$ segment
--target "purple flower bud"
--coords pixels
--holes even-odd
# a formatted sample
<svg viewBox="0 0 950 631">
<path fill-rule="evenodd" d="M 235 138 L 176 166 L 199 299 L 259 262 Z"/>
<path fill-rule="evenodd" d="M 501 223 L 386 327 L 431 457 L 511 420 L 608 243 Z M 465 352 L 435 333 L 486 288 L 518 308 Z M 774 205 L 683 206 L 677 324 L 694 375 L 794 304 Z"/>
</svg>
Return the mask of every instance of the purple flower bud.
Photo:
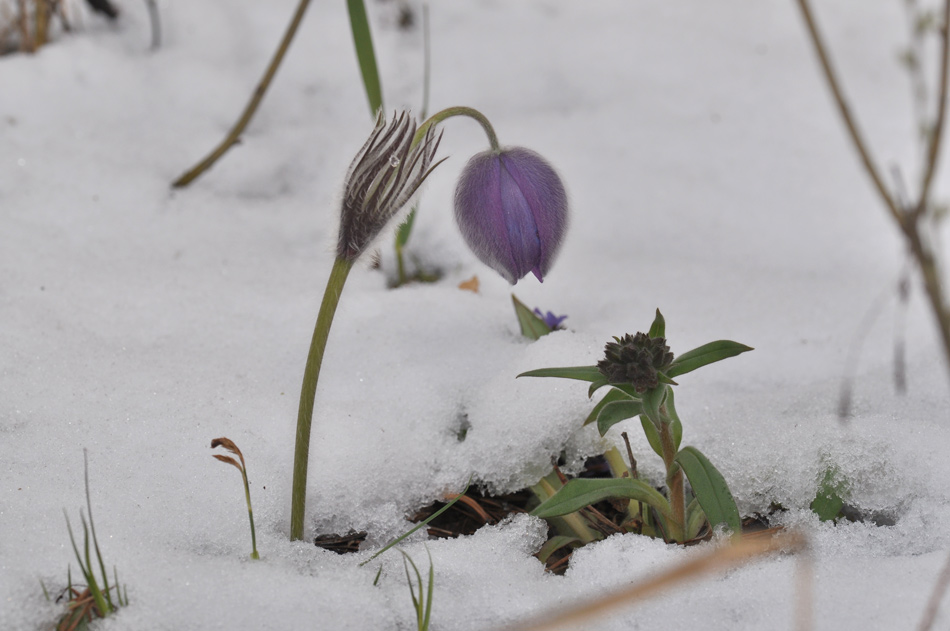
<svg viewBox="0 0 950 631">
<path fill-rule="evenodd" d="M 496 152 L 490 150 L 474 156 L 462 171 L 455 194 L 455 215 L 462 234 L 471 249 L 479 258 L 513 285 L 530 271 L 541 281 L 552 265 L 567 227 L 568 202 L 565 190 L 557 173 L 540 155 L 525 148 L 513 147 Z"/>
<path fill-rule="evenodd" d="M 535 308 L 534 312 L 539 318 L 543 320 L 552 331 L 564 329 L 561 325 L 563 321 L 567 319 L 568 316 L 556 316 L 553 312 L 549 311 L 543 313 L 539 308 Z"/>
<path fill-rule="evenodd" d="M 417 125 L 405 111 L 387 124 L 384 115 L 380 110 L 373 132 L 352 162 L 346 177 L 341 214 L 341 220 L 337 249 L 338 258 L 354 262 L 398 211 L 406 205 L 426 178 L 439 163 L 432 163 L 442 135 L 436 135 L 434 127 L 430 127 L 419 143 L 412 145 Z"/>
</svg>

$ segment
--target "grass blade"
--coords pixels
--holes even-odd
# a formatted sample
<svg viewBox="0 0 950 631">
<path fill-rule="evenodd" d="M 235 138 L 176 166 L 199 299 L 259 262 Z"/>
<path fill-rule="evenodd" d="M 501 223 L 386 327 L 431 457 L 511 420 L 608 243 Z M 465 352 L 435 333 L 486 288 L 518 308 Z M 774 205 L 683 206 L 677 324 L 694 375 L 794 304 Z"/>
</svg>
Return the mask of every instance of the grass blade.
<svg viewBox="0 0 950 631">
<path fill-rule="evenodd" d="M 347 6 L 349 14 L 353 38 L 362 77 L 372 115 L 375 115 L 383 107 L 382 92 L 370 28 L 368 22 L 366 10 L 363 0 L 347 0 Z"/>
<path fill-rule="evenodd" d="M 369 558 L 359 564 L 359 566 L 363 566 L 393 547 L 418 530 L 426 525 L 453 506 L 467 491 L 471 484 L 471 476 L 469 481 L 461 493 L 451 500 L 442 508 L 437 511 L 432 515 L 412 528 L 402 535 L 393 540 L 381 549 L 375 553 Z"/>
</svg>

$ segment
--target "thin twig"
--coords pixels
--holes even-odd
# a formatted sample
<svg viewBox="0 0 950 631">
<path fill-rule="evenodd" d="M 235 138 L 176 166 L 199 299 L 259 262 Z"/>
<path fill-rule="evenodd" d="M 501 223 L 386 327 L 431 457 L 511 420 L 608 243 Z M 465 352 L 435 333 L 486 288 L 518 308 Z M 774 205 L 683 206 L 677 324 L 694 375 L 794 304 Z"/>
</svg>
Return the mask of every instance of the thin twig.
<svg viewBox="0 0 950 631">
<path fill-rule="evenodd" d="M 258 106 L 262 100 L 301 22 L 310 0 L 300 0 L 293 17 L 268 67 L 239 119 L 225 138 L 211 154 L 173 182 L 172 187 L 177 188 L 183 188 L 201 175 L 207 170 L 235 144 L 239 141 L 241 135 L 255 113 Z"/>
<path fill-rule="evenodd" d="M 950 584 L 950 557 L 948 557 L 947 562 L 944 566 L 939 576 L 929 600 L 922 620 L 919 627 L 919 631 L 929 631 L 932 627 L 934 621 L 941 601 Z"/>
<path fill-rule="evenodd" d="M 808 0 L 798 0 L 807 27 L 817 54 L 839 110 L 846 124 L 848 131 L 866 170 L 893 217 L 903 229 L 904 223 L 904 217 L 887 189 L 867 148 L 840 87 L 838 80 L 813 17 Z"/>
<path fill-rule="evenodd" d="M 912 219 L 917 220 L 925 211 L 928 206 L 930 191 L 939 156 L 939 147 L 941 143 L 945 117 L 948 87 L 948 58 L 950 58 L 950 37 L 948 37 L 948 25 L 950 25 L 950 0 L 944 3 L 943 21 L 940 26 L 941 44 L 941 55 L 937 120 L 931 134 L 928 155 L 918 203 L 912 214 Z"/>
<path fill-rule="evenodd" d="M 623 606 L 627 606 L 651 597 L 667 589 L 707 574 L 743 565 L 754 559 L 779 551 L 789 552 L 805 549 L 807 541 L 800 535 L 793 533 L 784 537 L 743 540 L 739 543 L 726 546 L 679 564 L 664 572 L 598 598 L 586 598 L 573 607 L 547 614 L 522 624 L 506 627 L 508 631 L 536 631 L 572 628 L 581 624 L 585 628 L 595 628 L 593 620 Z M 799 628 L 810 628 L 810 621 L 806 620 Z"/>
</svg>

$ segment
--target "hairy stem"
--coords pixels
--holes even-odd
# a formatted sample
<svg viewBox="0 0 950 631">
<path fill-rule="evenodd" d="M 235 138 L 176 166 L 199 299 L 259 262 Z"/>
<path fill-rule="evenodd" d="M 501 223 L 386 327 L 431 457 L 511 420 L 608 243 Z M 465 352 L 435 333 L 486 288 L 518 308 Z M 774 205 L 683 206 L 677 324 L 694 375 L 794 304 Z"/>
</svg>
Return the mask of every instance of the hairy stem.
<svg viewBox="0 0 950 631">
<path fill-rule="evenodd" d="M 676 455 L 672 430 L 672 423 L 663 421 L 660 428 L 660 435 L 664 461 L 667 471 L 667 480 L 668 496 L 672 513 L 672 519 L 669 524 L 670 532 L 668 533 L 671 539 L 680 542 L 685 541 L 685 529 L 686 525 L 685 512 L 685 498 L 684 475 L 682 469 L 673 461 Z"/>
<path fill-rule="evenodd" d="M 187 186 L 205 172 L 235 144 L 239 141 L 241 135 L 255 113 L 280 65 L 301 22 L 310 0 L 300 0 L 290 23 L 281 41 L 264 74 L 252 95 L 241 116 L 221 143 L 204 159 L 173 182 L 172 187 L 177 188 L 182 188 Z"/>
<path fill-rule="evenodd" d="M 412 146 L 416 145 L 424 138 L 426 133 L 431 126 L 436 125 L 453 116 L 467 116 L 477 121 L 483 128 L 488 138 L 492 151 L 497 152 L 501 151 L 497 136 L 489 120 L 480 112 L 472 108 L 464 106 L 454 106 L 442 110 L 433 115 L 420 124 L 413 139 Z"/>
<path fill-rule="evenodd" d="M 291 516 L 291 540 L 299 540 L 303 538 L 308 463 L 311 429 L 315 396 L 320 369 L 324 355 L 330 328 L 346 279 L 354 263 L 337 257 L 332 268 L 316 322 L 305 369 L 298 412 L 293 472 Z"/>
</svg>

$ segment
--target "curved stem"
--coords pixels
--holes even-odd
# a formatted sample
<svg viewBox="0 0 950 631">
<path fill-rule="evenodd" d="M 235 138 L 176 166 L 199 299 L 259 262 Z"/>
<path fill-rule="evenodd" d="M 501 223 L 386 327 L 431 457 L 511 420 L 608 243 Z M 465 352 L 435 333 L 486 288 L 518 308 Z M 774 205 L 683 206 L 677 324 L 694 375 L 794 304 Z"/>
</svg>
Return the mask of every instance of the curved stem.
<svg viewBox="0 0 950 631">
<path fill-rule="evenodd" d="M 487 118 L 478 111 L 472 108 L 464 106 L 454 106 L 442 110 L 433 115 L 420 124 L 413 139 L 412 146 L 418 144 L 424 137 L 426 133 L 431 126 L 436 125 L 453 116 L 467 116 L 477 121 L 483 128 L 488 138 L 492 151 L 497 152 L 501 151 L 497 136 L 491 124 Z"/>
<path fill-rule="evenodd" d="M 299 540 L 303 538 L 308 462 L 313 409 L 318 379 L 331 324 L 348 274 L 352 268 L 353 262 L 337 257 L 331 271 L 317 319 L 309 351 L 303 379 L 298 414 L 294 455 L 291 514 L 291 540 Z"/>
<path fill-rule="evenodd" d="M 290 23 L 269 65 L 239 119 L 222 142 L 203 160 L 182 175 L 171 184 L 175 188 L 182 188 L 188 185 L 207 170 L 235 144 L 238 143 L 241 135 L 255 113 L 267 90 L 301 22 L 310 0 L 300 0 Z"/>
</svg>

